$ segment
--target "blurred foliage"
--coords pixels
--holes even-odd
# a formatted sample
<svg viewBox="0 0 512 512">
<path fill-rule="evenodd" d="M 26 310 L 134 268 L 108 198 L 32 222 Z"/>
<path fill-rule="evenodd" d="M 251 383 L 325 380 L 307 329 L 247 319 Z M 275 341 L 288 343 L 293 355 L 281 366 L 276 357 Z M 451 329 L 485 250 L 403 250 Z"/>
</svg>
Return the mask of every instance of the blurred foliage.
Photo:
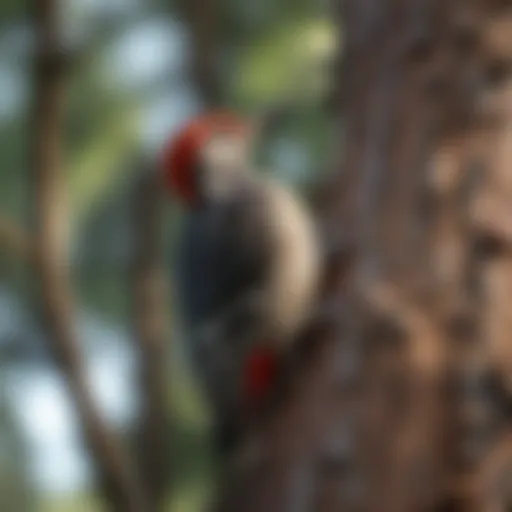
<svg viewBox="0 0 512 512">
<path fill-rule="evenodd" d="M 29 4 L 29 0 L 2 0 L 0 3 L 0 12 L 1 20 L 14 20 L 20 18 L 25 18 L 27 10 Z"/>
<path fill-rule="evenodd" d="M 317 100 L 327 88 L 329 81 L 328 67 L 323 65 L 330 62 L 336 48 L 336 36 L 334 26 L 326 20 L 307 20 L 285 24 L 265 35 L 243 52 L 235 89 L 235 96 L 244 104 L 264 105 L 277 101 Z"/>
<path fill-rule="evenodd" d="M 102 509 L 98 499 L 92 494 L 77 493 L 75 496 L 63 498 L 59 497 L 44 500 L 41 505 L 40 512 L 98 512 Z"/>
<path fill-rule="evenodd" d="M 1 164 L 4 171 L 0 171 L 0 178 L 1 182 L 0 191 L 0 202 L 2 209 L 17 218 L 22 218 L 26 212 L 27 208 L 26 204 L 27 178 L 25 170 L 27 143 L 27 127 L 25 122 L 20 116 L 6 123 L 0 125 L 0 146 Z"/>
<path fill-rule="evenodd" d="M 3 389 L 4 382 L 0 374 L 0 489 L 0 493 L 3 510 L 29 512 L 33 509 L 35 498 L 31 482 L 27 473 L 27 450 L 17 422 L 13 415 L 12 410 Z M 4 362 L 0 362 L 0 372 L 4 366 Z"/>
<path fill-rule="evenodd" d="M 73 217 L 78 220 L 85 220 L 92 215 L 103 196 L 127 177 L 119 176 L 128 166 L 138 152 L 138 141 L 137 98 L 132 98 L 122 91 L 112 91 L 106 85 L 106 81 L 99 59 L 87 59 L 71 79 L 67 122 L 65 131 L 67 155 L 67 171 L 70 181 L 70 189 Z"/>
<path fill-rule="evenodd" d="M 110 115 L 110 119 L 105 118 L 103 122 L 84 149 L 80 151 L 73 157 L 74 163 L 69 167 L 73 216 L 79 220 L 91 216 L 91 211 L 101 200 L 123 177 L 121 173 L 126 172 L 130 159 L 137 155 L 136 116 L 131 110 L 131 106 L 114 110 Z"/>
</svg>

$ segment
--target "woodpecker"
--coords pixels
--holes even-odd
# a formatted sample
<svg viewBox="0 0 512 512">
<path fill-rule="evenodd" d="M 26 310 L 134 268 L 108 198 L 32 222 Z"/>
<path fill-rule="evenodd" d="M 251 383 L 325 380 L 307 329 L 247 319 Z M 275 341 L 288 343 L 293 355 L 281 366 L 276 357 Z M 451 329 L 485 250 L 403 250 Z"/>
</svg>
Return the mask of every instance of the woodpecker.
<svg viewBox="0 0 512 512">
<path fill-rule="evenodd" d="M 205 114 L 191 120 L 165 147 L 162 160 L 164 185 L 183 206 L 184 218 L 179 239 L 175 284 L 178 308 L 184 323 L 186 342 L 192 362 L 212 411 L 217 447 L 221 453 L 230 450 L 236 443 L 243 418 L 266 400 L 275 384 L 281 363 L 298 331 L 307 319 L 313 305 L 318 282 L 320 257 L 313 223 L 304 205 L 291 191 L 265 174 L 252 172 L 251 151 L 255 134 L 254 124 L 231 113 L 218 112 Z"/>
</svg>

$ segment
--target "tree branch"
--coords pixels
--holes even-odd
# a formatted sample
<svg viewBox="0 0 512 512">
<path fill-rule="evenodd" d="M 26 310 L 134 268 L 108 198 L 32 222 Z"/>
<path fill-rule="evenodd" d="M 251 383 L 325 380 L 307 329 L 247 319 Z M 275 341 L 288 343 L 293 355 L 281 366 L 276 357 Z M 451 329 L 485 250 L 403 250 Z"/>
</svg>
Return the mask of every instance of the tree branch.
<svg viewBox="0 0 512 512">
<path fill-rule="evenodd" d="M 169 419 L 168 410 L 169 366 L 167 362 L 166 308 L 165 291 L 165 277 L 163 273 L 162 251 L 162 200 L 160 184 L 151 166 L 147 165 L 142 169 L 135 182 L 133 203 L 134 257 L 132 278 L 133 302 L 133 314 L 136 344 L 139 352 L 141 414 L 139 436 L 139 463 L 150 497 L 152 510 L 162 510 L 169 482 Z"/>
<path fill-rule="evenodd" d="M 191 34 L 191 71 L 193 82 L 198 88 L 202 99 L 208 107 L 217 107 L 222 98 L 222 93 L 219 72 L 219 10 L 221 6 L 217 0 L 185 0 L 182 9 Z"/>
<path fill-rule="evenodd" d="M 61 134 L 66 84 L 66 69 L 59 41 L 58 4 L 57 0 L 35 0 L 33 4 L 38 47 L 35 65 L 35 83 L 33 121 L 32 160 L 31 168 L 32 174 L 34 214 L 34 250 L 35 268 L 39 284 L 43 312 L 49 336 L 48 342 L 56 363 L 68 384 L 70 393 L 78 412 L 86 441 L 99 471 L 101 484 L 112 509 L 118 512 L 142 512 L 147 510 L 141 484 L 122 447 L 99 413 L 87 383 L 86 372 L 80 351 L 74 323 L 73 293 L 71 288 L 65 224 L 69 214 L 65 207 L 60 161 L 61 153 Z"/>
</svg>

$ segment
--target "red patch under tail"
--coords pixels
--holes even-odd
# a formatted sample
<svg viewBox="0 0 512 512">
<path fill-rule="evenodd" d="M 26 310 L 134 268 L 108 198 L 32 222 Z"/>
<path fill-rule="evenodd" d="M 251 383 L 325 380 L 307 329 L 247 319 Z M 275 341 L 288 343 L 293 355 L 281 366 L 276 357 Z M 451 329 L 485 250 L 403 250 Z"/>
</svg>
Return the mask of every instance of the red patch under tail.
<svg viewBox="0 0 512 512">
<path fill-rule="evenodd" d="M 252 404 L 258 403 L 267 396 L 275 381 L 277 373 L 278 364 L 275 352 L 268 348 L 264 348 L 258 347 L 253 350 L 246 361 L 246 366 L 244 374 L 244 391 L 248 401 Z"/>
</svg>

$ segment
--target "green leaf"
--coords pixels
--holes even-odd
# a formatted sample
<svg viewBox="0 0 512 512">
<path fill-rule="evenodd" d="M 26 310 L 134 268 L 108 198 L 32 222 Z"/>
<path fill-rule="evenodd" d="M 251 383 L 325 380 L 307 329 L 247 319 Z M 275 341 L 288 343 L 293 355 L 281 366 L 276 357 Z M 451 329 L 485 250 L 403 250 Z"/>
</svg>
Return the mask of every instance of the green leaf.
<svg viewBox="0 0 512 512">
<path fill-rule="evenodd" d="M 264 103 L 284 98 L 307 97 L 318 94 L 328 78 L 325 64 L 336 50 L 337 42 L 336 27 L 326 19 L 308 20 L 288 24 L 271 33 L 242 53 L 240 66 L 235 86 L 235 94 L 242 102 L 252 104 Z"/>
<path fill-rule="evenodd" d="M 80 221 L 100 202 L 104 199 L 116 182 L 122 178 L 124 173 L 137 150 L 137 126 L 138 117 L 135 107 L 124 111 L 113 113 L 111 118 L 93 138 L 86 148 L 74 156 L 74 161 L 69 165 L 70 188 L 75 220 Z"/>
</svg>

